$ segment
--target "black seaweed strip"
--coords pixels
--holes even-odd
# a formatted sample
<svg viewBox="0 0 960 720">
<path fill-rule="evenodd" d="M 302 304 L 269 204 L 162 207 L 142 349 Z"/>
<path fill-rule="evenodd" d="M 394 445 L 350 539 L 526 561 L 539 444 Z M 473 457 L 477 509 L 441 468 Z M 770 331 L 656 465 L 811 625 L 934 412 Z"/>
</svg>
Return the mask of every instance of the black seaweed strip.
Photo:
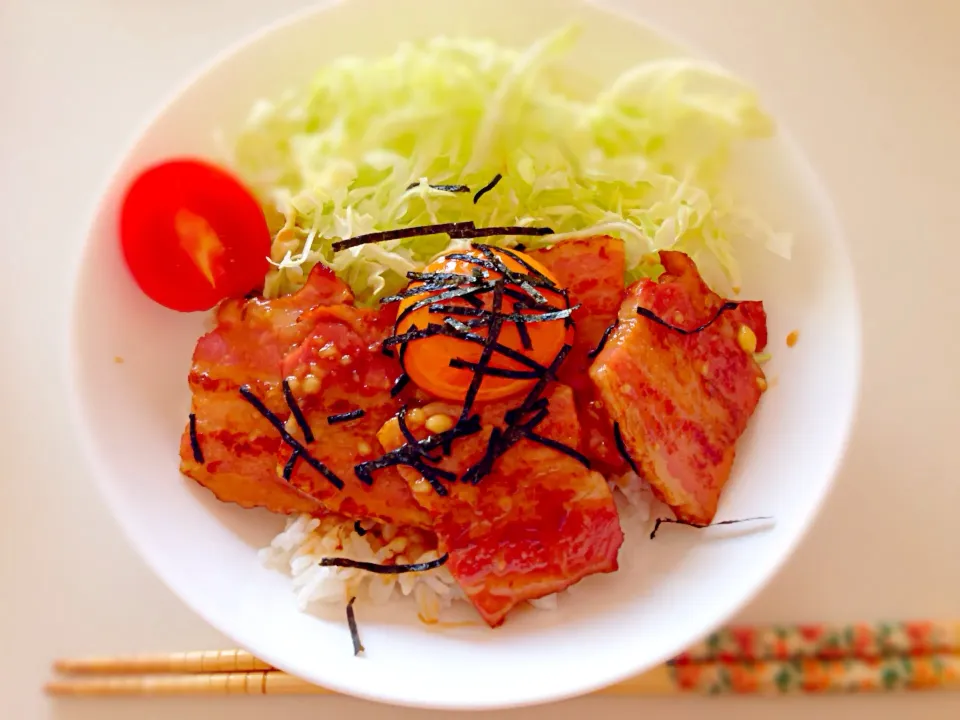
<svg viewBox="0 0 960 720">
<path fill-rule="evenodd" d="M 406 373 L 402 373 L 393 384 L 390 393 L 391 397 L 395 397 L 400 394 L 409 382 L 410 378 Z"/>
<path fill-rule="evenodd" d="M 365 650 L 361 642 L 358 629 L 355 615 L 353 607 L 356 597 L 351 597 L 346 607 L 346 614 L 352 641 L 354 653 L 355 657 L 364 652 Z"/>
<path fill-rule="evenodd" d="M 296 463 L 299 459 L 300 456 L 298 451 L 294 451 L 289 458 L 282 471 L 282 476 L 284 480 L 289 481 L 295 468 Z"/>
<path fill-rule="evenodd" d="M 406 298 L 424 294 L 431 292 L 442 291 L 447 289 L 471 284 L 475 282 L 474 277 L 463 275 L 459 275 L 446 280 L 440 279 L 425 281 L 420 285 L 409 287 L 393 295 L 385 297 L 380 300 L 380 304 L 388 304 L 402 300 Z"/>
<path fill-rule="evenodd" d="M 292 392 L 287 379 L 282 380 L 282 389 L 285 400 L 296 422 L 300 428 L 304 436 L 305 441 L 309 444 L 314 442 L 315 438 L 309 425 L 297 401 Z"/>
<path fill-rule="evenodd" d="M 462 222 L 445 223 L 404 228 L 368 233 L 335 242 L 332 246 L 333 251 L 336 252 L 361 245 L 398 239 L 439 234 L 449 234 L 452 238 L 454 233 L 458 233 L 474 228 L 474 224 L 471 220 Z"/>
<path fill-rule="evenodd" d="M 202 464 L 204 463 L 204 457 L 200 446 L 196 428 L 196 415 L 193 413 L 189 413 L 189 430 L 192 452 L 195 462 Z"/>
<path fill-rule="evenodd" d="M 619 319 L 618 319 L 605 329 L 601 338 L 596 347 L 587 354 L 588 358 L 595 358 L 604 348 L 610 336 L 617 328 L 619 324 Z"/>
<path fill-rule="evenodd" d="M 502 178 L 502 174 L 498 173 L 492 178 L 493 179 L 476 192 L 473 198 L 473 203 L 476 204 L 483 195 L 490 191 L 499 183 Z"/>
<path fill-rule="evenodd" d="M 574 448 L 563 443 L 537 434 L 531 431 L 527 431 L 525 435 L 528 439 L 564 453 L 578 461 L 588 469 L 591 469 L 591 463 L 587 457 Z"/>
<path fill-rule="evenodd" d="M 455 193 L 470 193 L 470 189 L 467 185 L 444 184 L 428 184 L 428 187 L 438 190 Z M 407 186 L 406 190 L 408 191 L 419 186 L 419 183 L 415 182 Z"/>
<path fill-rule="evenodd" d="M 662 524 L 666 523 L 671 524 L 681 525 L 698 529 L 703 529 L 715 526 L 735 524 L 758 521 L 768 520 L 772 520 L 773 516 L 760 516 L 748 518 L 722 521 L 705 524 L 701 524 L 677 519 L 665 518 L 657 518 L 654 528 L 650 535 L 651 540 L 655 538 L 657 532 Z"/>
<path fill-rule="evenodd" d="M 613 427 L 613 433 L 616 446 L 620 454 L 628 463 L 635 474 L 642 477 L 642 475 L 638 467 L 626 448 L 618 422 L 614 420 Z"/>
<path fill-rule="evenodd" d="M 376 459 L 357 464 L 354 469 L 358 477 L 372 479 L 371 471 L 398 465 L 411 465 L 420 456 L 438 447 L 444 446 L 455 439 L 480 432 L 481 428 L 479 415 L 474 415 L 469 419 L 442 433 L 432 435 L 418 442 L 414 446 L 404 445 L 386 453 L 382 456 Z"/>
<path fill-rule="evenodd" d="M 384 347 L 392 347 L 396 345 L 404 345 L 410 341 L 429 338 L 439 334 L 443 334 L 443 327 L 438 324 L 431 323 L 425 328 L 421 329 L 415 326 L 411 329 L 399 335 L 394 335 L 383 340 Z"/>
<path fill-rule="evenodd" d="M 455 298 L 465 298 L 476 293 L 489 291 L 493 289 L 493 283 L 484 283 L 476 285 L 462 286 L 433 295 L 414 302 L 404 309 L 398 316 L 395 322 L 397 326 L 408 315 L 423 307 L 442 301 Z"/>
<path fill-rule="evenodd" d="M 684 335 L 689 335 L 697 333 L 704 330 L 717 321 L 724 311 L 737 308 L 740 303 L 729 301 L 722 305 L 712 319 L 698 327 L 690 330 L 677 327 L 665 321 L 646 308 L 637 307 L 638 314 L 667 328 L 675 331 Z"/>
<path fill-rule="evenodd" d="M 493 317 L 488 329 L 484 347 L 477 364 L 477 368 L 465 395 L 464 404 L 458 423 L 464 421 L 469 415 L 483 379 L 482 369 L 488 365 L 495 350 L 494 346 L 498 341 L 503 320 L 501 313 L 503 297 L 504 278 L 500 277 L 494 284 L 491 310 Z"/>
<path fill-rule="evenodd" d="M 510 313 L 501 315 L 504 322 L 519 323 L 547 322 L 570 317 L 580 306 L 579 304 L 571 307 L 539 313 Z M 457 315 L 482 318 L 488 321 L 494 316 L 491 311 L 443 305 L 439 306 L 433 305 L 428 312 L 439 314 Z"/>
<path fill-rule="evenodd" d="M 283 441 L 300 454 L 305 462 L 306 462 L 338 489 L 342 489 L 344 485 L 343 481 L 331 470 L 320 461 L 313 457 L 301 443 L 287 432 L 282 421 L 272 412 L 264 404 L 252 391 L 248 385 L 242 385 L 239 390 L 240 394 L 277 429 Z"/>
<path fill-rule="evenodd" d="M 509 287 L 505 289 L 505 295 L 519 302 L 526 303 L 532 300 L 528 294 Z M 537 304 L 536 307 L 539 310 L 552 311 L 565 309 L 550 303 L 546 303 L 544 304 Z"/>
<path fill-rule="evenodd" d="M 354 530 L 357 534 L 357 535 L 361 537 L 367 534 L 368 530 L 362 527 L 360 520 L 356 520 L 354 524 Z"/>
<path fill-rule="evenodd" d="M 542 372 L 532 371 L 518 370 L 487 365 L 482 367 L 480 363 L 472 363 L 459 358 L 451 358 L 448 363 L 451 368 L 471 370 L 484 376 L 512 379 L 537 379 L 542 376 Z"/>
<path fill-rule="evenodd" d="M 547 417 L 548 410 L 545 404 L 533 417 L 520 425 L 514 425 L 505 431 L 494 428 L 489 439 L 485 454 L 479 461 L 465 471 L 461 479 L 462 482 L 477 485 L 486 475 L 490 473 L 496 460 L 505 453 L 521 438 L 536 427 Z"/>
<path fill-rule="evenodd" d="M 525 365 L 538 373 L 537 377 L 547 371 L 546 367 L 522 353 L 500 343 L 496 342 L 493 346 L 495 352 L 508 358 Z M 485 345 L 488 338 L 463 330 L 469 327 L 452 318 L 445 318 L 444 322 L 453 332 L 442 333 L 476 344 Z"/>
<path fill-rule="evenodd" d="M 532 339 L 525 323 L 526 322 L 516 321 L 514 323 L 522 345 L 525 350 L 532 350 L 533 346 Z M 525 305 L 519 302 L 515 302 L 513 308 L 514 314 L 518 314 L 518 307 L 519 305 L 521 310 Z"/>
<path fill-rule="evenodd" d="M 561 348 L 544 375 L 538 381 L 531 390 L 522 404 L 519 409 L 524 410 L 528 410 L 541 399 L 540 397 L 550 380 L 554 378 L 556 373 L 560 366 L 567 356 L 572 348 L 571 344 L 565 344 Z"/>
<path fill-rule="evenodd" d="M 381 343 L 381 352 L 384 356 L 392 358 L 394 354 L 390 348 L 386 344 Z"/>
<path fill-rule="evenodd" d="M 527 408 L 521 407 L 514 408 L 506 412 L 504 416 L 504 421 L 510 425 L 514 425 L 526 414 L 533 412 L 537 412 L 547 407 L 548 403 L 547 398 L 540 398 Z"/>
<path fill-rule="evenodd" d="M 360 418 L 365 415 L 365 410 L 358 408 L 357 409 L 350 411 L 327 416 L 326 420 L 329 425 L 345 422 Z"/>
<path fill-rule="evenodd" d="M 437 272 L 425 273 L 413 271 L 406 272 L 407 279 L 412 281 L 428 283 L 429 282 L 441 282 L 459 280 L 469 276 L 460 273 L 451 273 Z M 472 274 L 472 277 L 478 281 L 488 278 L 487 274 L 480 271 L 479 274 Z"/>
<path fill-rule="evenodd" d="M 508 248 L 496 248 L 497 251 L 501 252 L 517 262 L 525 268 L 530 273 L 537 277 L 550 283 L 551 286 L 556 287 L 556 284 L 545 275 L 541 271 L 537 269 L 523 258 Z M 522 251 L 524 249 L 518 244 L 517 249 Z M 474 243 L 475 246 L 480 244 Z"/>
<path fill-rule="evenodd" d="M 330 567 L 338 567 L 358 569 L 367 571 L 377 574 L 402 574 L 410 572 L 422 572 L 440 567 L 447 562 L 450 556 L 446 553 L 434 560 L 420 563 L 408 564 L 382 564 L 356 560 L 340 557 L 334 557 L 322 558 L 319 562 L 319 566 Z"/>
<path fill-rule="evenodd" d="M 463 230 L 454 230 L 450 235 L 454 238 L 470 239 L 474 238 L 500 236 L 542 236 L 554 234 L 554 229 L 547 227 L 505 226 L 495 227 L 471 228 Z"/>
<path fill-rule="evenodd" d="M 417 446 L 419 441 L 410 430 L 406 422 L 407 405 L 403 405 L 397 415 L 398 425 L 401 433 L 411 447 Z M 427 454 L 426 452 L 419 452 L 424 458 L 432 462 L 438 462 L 441 458 Z"/>
</svg>

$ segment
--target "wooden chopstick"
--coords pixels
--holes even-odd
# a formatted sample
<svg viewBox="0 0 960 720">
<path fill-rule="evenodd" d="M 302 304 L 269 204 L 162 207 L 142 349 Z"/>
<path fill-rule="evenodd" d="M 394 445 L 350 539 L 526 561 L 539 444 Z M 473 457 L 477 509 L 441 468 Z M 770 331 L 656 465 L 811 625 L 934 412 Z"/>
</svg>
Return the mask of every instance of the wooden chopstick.
<svg viewBox="0 0 960 720">
<path fill-rule="evenodd" d="M 745 627 L 724 628 L 712 634 L 670 662 L 624 682 L 601 690 L 602 694 L 655 695 L 690 693 L 738 693 L 781 694 L 795 692 L 839 692 L 960 688 L 960 622 L 908 621 L 840 626 L 820 625 Z M 246 651 L 237 649 L 123 657 L 99 657 L 57 660 L 53 667 L 64 675 L 97 676 L 55 681 L 45 686 L 48 693 L 59 696 L 78 696 L 272 694 L 328 694 L 332 692 L 277 670 Z"/>
<path fill-rule="evenodd" d="M 246 650 L 234 649 L 233 650 L 203 651 L 131 656 L 93 657 L 74 659 L 60 659 L 55 661 L 54 668 L 59 673 L 72 675 L 145 674 L 172 674 L 217 673 L 245 671 L 263 671 L 273 669 L 271 665 L 256 658 Z"/>
<path fill-rule="evenodd" d="M 598 691 L 605 695 L 651 696 L 690 694 L 762 694 L 767 695 L 949 689 L 960 689 L 960 655 L 934 655 L 913 657 L 893 657 L 870 660 L 849 659 L 839 660 L 770 661 L 733 663 L 694 663 L 679 665 L 662 665 L 631 679 Z M 109 678 L 87 678 L 50 682 L 45 690 L 53 696 L 96 697 L 253 694 L 258 695 L 287 695 L 332 694 L 332 691 L 279 671 L 257 671 L 147 676 L 120 676 Z"/>
</svg>

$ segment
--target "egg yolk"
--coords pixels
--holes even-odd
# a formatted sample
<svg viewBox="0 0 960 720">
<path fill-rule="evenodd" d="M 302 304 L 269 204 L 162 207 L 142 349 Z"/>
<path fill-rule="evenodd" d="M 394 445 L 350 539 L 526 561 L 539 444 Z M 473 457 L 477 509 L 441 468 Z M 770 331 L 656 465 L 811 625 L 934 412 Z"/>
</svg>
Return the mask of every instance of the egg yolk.
<svg viewBox="0 0 960 720">
<path fill-rule="evenodd" d="M 549 367 L 565 344 L 572 342 L 573 326 L 564 318 L 522 322 L 529 340 L 525 342 L 517 321 L 508 319 L 512 315 L 536 316 L 569 308 L 569 303 L 553 276 L 533 258 L 517 251 L 510 251 L 512 255 L 494 248 L 489 248 L 507 270 L 518 275 L 504 281 L 500 313 L 504 315 L 496 341 L 500 345 L 524 356 L 542 367 Z M 440 398 L 463 403 L 475 374 L 473 369 L 450 365 L 480 363 L 484 345 L 448 335 L 434 335 L 408 341 L 400 352 L 405 372 L 420 388 Z M 494 307 L 494 292 L 489 290 L 472 294 L 473 303 L 460 297 L 442 300 L 410 310 L 415 304 L 451 288 L 442 288 L 412 294 L 401 301 L 395 333 L 399 335 L 409 331 L 443 323 L 446 317 L 464 323 L 472 323 L 471 333 L 487 340 Z M 424 274 L 460 275 L 473 279 L 475 270 L 486 275 L 479 282 L 491 283 L 503 277 L 502 273 L 489 268 L 491 259 L 478 248 L 458 253 L 477 261 L 442 256 L 425 268 Z M 484 374 L 475 399 L 481 402 L 507 397 L 531 388 L 537 381 L 536 377 L 501 377 L 494 374 Z M 494 373 L 498 370 L 531 373 L 531 366 L 494 350 L 487 363 Z M 537 300 L 520 286 L 521 275 L 529 278 L 548 306 L 536 306 Z M 454 309 L 440 313 L 430 310 L 440 306 Z M 410 283 L 410 289 L 425 286 L 423 282 Z M 544 277 L 553 287 L 542 287 Z"/>
</svg>

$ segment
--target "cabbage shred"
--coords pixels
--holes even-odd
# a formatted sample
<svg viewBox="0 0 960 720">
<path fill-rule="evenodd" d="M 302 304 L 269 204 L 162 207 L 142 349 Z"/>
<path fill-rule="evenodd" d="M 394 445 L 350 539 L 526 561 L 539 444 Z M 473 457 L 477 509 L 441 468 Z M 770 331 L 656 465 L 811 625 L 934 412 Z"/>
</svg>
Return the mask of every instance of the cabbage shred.
<svg viewBox="0 0 960 720">
<path fill-rule="evenodd" d="M 406 285 L 406 272 L 418 270 L 440 253 L 465 248 L 469 241 L 442 236 L 419 237 L 361 246 L 333 253 L 334 241 L 379 230 L 470 220 L 478 226 L 550 226 L 557 234 L 521 240 L 529 247 L 546 246 L 566 237 L 608 234 L 625 240 L 629 280 L 661 272 L 654 251 L 670 248 L 714 260 L 733 287 L 741 285 L 729 238 L 750 226 L 773 251 L 788 255 L 789 245 L 762 224 L 746 223 L 722 185 L 731 147 L 741 139 L 767 137 L 774 129 L 750 88 L 714 66 L 691 60 L 670 59 L 640 64 L 600 90 L 576 93 L 565 86 L 561 60 L 577 36 L 570 26 L 520 51 L 485 41 L 439 37 L 423 43 L 401 45 L 391 56 L 375 59 L 343 58 L 320 70 L 312 84 L 273 101 L 259 101 L 236 140 L 231 164 L 260 198 L 275 235 L 265 294 L 272 297 L 297 290 L 317 261 L 326 264 L 350 285 L 361 303 L 370 304 Z M 474 204 L 473 194 L 499 174 L 503 178 Z M 469 185 L 470 193 L 438 189 L 430 185 Z M 512 248 L 521 238 L 505 236 L 492 241 Z"/>
</svg>

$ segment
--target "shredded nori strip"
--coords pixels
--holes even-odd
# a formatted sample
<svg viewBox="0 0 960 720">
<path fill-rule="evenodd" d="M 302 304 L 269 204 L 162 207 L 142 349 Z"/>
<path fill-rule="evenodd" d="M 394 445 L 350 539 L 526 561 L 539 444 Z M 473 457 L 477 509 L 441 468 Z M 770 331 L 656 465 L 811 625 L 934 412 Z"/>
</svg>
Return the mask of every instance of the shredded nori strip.
<svg viewBox="0 0 960 720">
<path fill-rule="evenodd" d="M 527 431 L 524 436 L 533 441 L 546 446 L 563 453 L 575 459 L 588 469 L 591 468 L 590 460 L 583 454 L 574 448 L 563 443 L 537 434 L 531 431 Z"/>
<path fill-rule="evenodd" d="M 595 358 L 604 348 L 610 336 L 617 328 L 619 324 L 619 319 L 618 319 L 605 329 L 601 338 L 596 347 L 587 354 L 588 358 Z"/>
<path fill-rule="evenodd" d="M 282 380 L 282 389 L 285 400 L 295 420 L 303 433 L 305 441 L 309 444 L 314 442 L 315 438 L 309 425 L 297 401 L 292 392 L 287 379 Z"/>
<path fill-rule="evenodd" d="M 437 190 L 455 193 L 470 193 L 470 189 L 467 185 L 448 184 L 428 184 L 428 187 Z M 408 191 L 419 186 L 419 181 L 408 185 L 406 189 Z"/>
<path fill-rule="evenodd" d="M 472 343 L 486 346 L 489 338 L 469 332 L 469 326 L 452 318 L 448 317 L 444 319 L 445 326 L 450 330 L 441 334 L 449 335 Z M 535 360 L 499 342 L 491 343 L 495 352 L 526 366 L 537 372 L 537 378 L 546 372 L 546 368 Z"/>
<path fill-rule="evenodd" d="M 300 455 L 298 451 L 294 451 L 289 458 L 282 471 L 282 476 L 284 480 L 289 481 L 291 478 L 296 464 L 299 459 Z"/>
<path fill-rule="evenodd" d="M 450 233 L 451 238 L 464 239 L 468 239 L 486 237 L 519 235 L 528 236 L 542 236 L 554 234 L 554 229 L 547 227 L 511 226 L 500 226 L 498 227 L 471 228 L 457 229 Z"/>
<path fill-rule="evenodd" d="M 463 422 L 469 416 L 484 376 L 481 370 L 488 366 L 494 352 L 494 346 L 498 341 L 503 321 L 501 312 L 503 300 L 504 277 L 502 277 L 494 283 L 492 300 L 491 304 L 493 316 L 488 328 L 487 335 L 484 339 L 484 347 L 477 364 L 476 370 L 465 395 L 463 408 L 458 422 Z"/>
<path fill-rule="evenodd" d="M 400 394 L 409 382 L 410 378 L 406 373 L 402 373 L 393 384 L 390 393 L 391 397 L 395 397 Z"/>
<path fill-rule="evenodd" d="M 351 597 L 346 606 L 346 613 L 348 625 L 350 631 L 353 647 L 355 657 L 364 652 L 365 650 L 361 642 L 358 630 L 357 624 L 353 607 L 356 597 Z"/>
<path fill-rule="evenodd" d="M 393 295 L 385 297 L 380 300 L 380 304 L 388 304 L 408 298 L 454 287 L 458 287 L 466 285 L 474 284 L 478 281 L 472 276 L 449 274 L 451 277 L 436 277 L 425 281 L 420 285 L 409 287 Z"/>
<path fill-rule="evenodd" d="M 397 325 L 408 315 L 422 308 L 438 302 L 454 298 L 465 298 L 473 294 L 481 292 L 485 292 L 493 289 L 493 283 L 485 283 L 477 285 L 472 285 L 458 287 L 423 298 L 412 303 L 401 312 L 395 321 Z"/>
<path fill-rule="evenodd" d="M 410 572 L 422 572 L 440 567 L 448 561 L 450 555 L 446 553 L 434 560 L 420 563 L 408 564 L 382 564 L 339 557 L 333 557 L 323 558 L 319 561 L 319 565 L 325 567 L 338 567 L 358 569 L 378 574 L 402 574 Z"/>
<path fill-rule="evenodd" d="M 406 422 L 407 405 L 403 405 L 397 415 L 398 426 L 407 443 L 412 447 L 416 447 L 419 441 L 410 430 Z M 432 456 L 425 452 L 419 453 L 426 459 L 432 462 L 437 462 L 441 459 L 440 457 Z"/>
<path fill-rule="evenodd" d="M 312 456 L 306 448 L 295 438 L 286 431 L 284 424 L 252 391 L 248 385 L 242 385 L 239 390 L 242 397 L 246 400 L 277 429 L 283 441 L 295 451 L 313 468 L 338 489 L 342 489 L 344 485 L 343 481 L 323 463 Z"/>
<path fill-rule="evenodd" d="M 642 475 L 638 467 L 626 448 L 618 422 L 614 420 L 613 427 L 613 434 L 616 446 L 620 454 L 626 461 L 635 474 L 642 477 Z"/>
<path fill-rule="evenodd" d="M 510 323 L 524 323 L 547 322 L 570 317 L 580 306 L 579 304 L 568 308 L 536 313 L 512 313 L 500 315 L 502 321 Z M 477 317 L 489 322 L 495 315 L 492 311 L 480 309 L 441 305 L 432 305 L 429 311 L 431 313 Z"/>
<path fill-rule="evenodd" d="M 523 258 L 508 248 L 496 248 L 497 251 L 506 255 L 524 267 L 528 272 L 541 279 L 547 281 L 550 285 L 555 287 L 555 283 L 539 270 L 537 269 Z M 518 244 L 517 250 L 523 251 L 526 247 Z M 479 243 L 473 243 L 474 247 L 480 247 Z"/>
<path fill-rule="evenodd" d="M 655 524 L 654 528 L 650 535 L 650 540 L 654 539 L 661 525 L 666 523 L 686 526 L 698 529 L 703 529 L 716 526 L 767 520 L 773 520 L 772 516 L 760 516 L 756 517 L 746 518 L 714 522 L 705 524 L 695 523 L 678 519 L 664 518 L 657 518 Z"/>
<path fill-rule="evenodd" d="M 532 339 L 528 330 L 525 322 L 516 321 L 514 322 L 522 347 L 526 350 L 532 350 L 533 346 Z M 516 312 L 520 303 L 515 303 L 513 308 Z"/>
<path fill-rule="evenodd" d="M 492 178 L 493 179 L 476 192 L 473 198 L 473 203 L 476 204 L 483 195 L 490 191 L 499 183 L 502 178 L 502 174 L 498 173 Z"/>
<path fill-rule="evenodd" d="M 360 520 L 355 520 L 354 526 L 354 530 L 358 536 L 362 537 L 367 534 L 368 530 L 365 529 L 361 524 Z"/>
<path fill-rule="evenodd" d="M 475 415 L 465 421 L 459 423 L 449 430 L 442 433 L 435 434 L 413 444 L 406 444 L 386 453 L 382 456 L 376 459 L 357 464 L 354 469 L 355 473 L 360 480 L 366 484 L 372 484 L 372 472 L 381 469 L 398 465 L 406 465 L 414 467 L 423 455 L 438 447 L 447 447 L 453 440 L 480 432 L 481 428 L 479 415 Z"/>
<path fill-rule="evenodd" d="M 329 425 L 345 422 L 361 418 L 365 415 L 365 410 L 358 408 L 357 409 L 350 411 L 327 416 L 326 420 Z"/>
<path fill-rule="evenodd" d="M 737 308 L 740 303 L 729 301 L 723 304 L 718 310 L 713 318 L 698 327 L 688 330 L 673 325 L 667 322 L 646 308 L 637 307 L 637 313 L 642 316 L 655 322 L 667 328 L 675 331 L 684 335 L 688 335 L 695 334 L 704 330 L 717 321 L 723 312 Z"/>
<path fill-rule="evenodd" d="M 189 413 L 189 429 L 190 439 L 193 457 L 195 461 L 200 464 L 204 464 L 204 457 L 200 446 L 196 428 L 196 415 L 193 413 Z"/>
<path fill-rule="evenodd" d="M 471 370 L 484 376 L 496 377 L 510 379 L 537 379 L 542 376 L 542 372 L 504 368 L 466 361 L 460 358 L 451 358 L 448 363 L 451 368 Z"/>
<path fill-rule="evenodd" d="M 337 241 L 331 246 L 334 252 L 366 244 L 413 237 L 425 236 L 437 234 L 450 234 L 468 231 L 475 228 L 473 221 L 444 223 L 395 229 L 394 230 L 373 232 Z"/>
</svg>

